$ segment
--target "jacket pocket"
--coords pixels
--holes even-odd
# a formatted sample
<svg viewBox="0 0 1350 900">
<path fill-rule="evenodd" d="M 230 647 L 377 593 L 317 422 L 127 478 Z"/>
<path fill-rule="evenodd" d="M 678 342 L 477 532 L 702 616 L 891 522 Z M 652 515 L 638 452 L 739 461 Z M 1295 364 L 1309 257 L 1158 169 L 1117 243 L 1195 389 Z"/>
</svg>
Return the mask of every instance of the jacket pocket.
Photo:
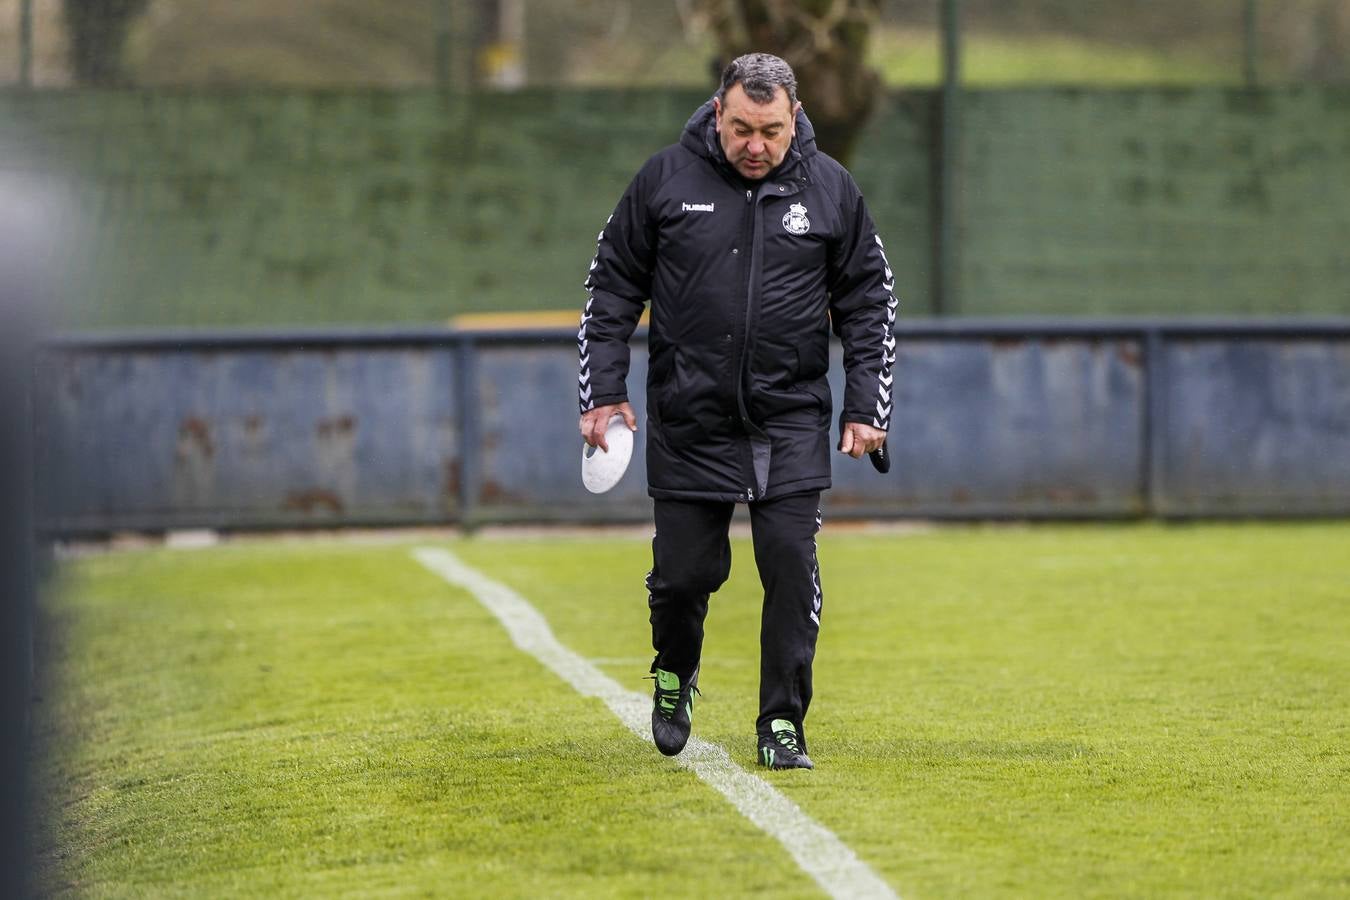
<svg viewBox="0 0 1350 900">
<path fill-rule="evenodd" d="M 797 368 L 795 380 L 799 382 L 810 382 L 824 377 L 828 374 L 829 360 L 829 349 L 828 340 L 822 342 L 808 339 L 804 343 L 793 345 L 797 358 Z"/>
<path fill-rule="evenodd" d="M 662 421 L 678 423 L 692 418 L 691 400 L 695 399 L 690 396 L 695 379 L 690 367 L 691 363 L 686 354 L 679 346 L 675 346 L 670 352 L 663 376 L 658 383 L 656 398 Z"/>
<path fill-rule="evenodd" d="M 827 414 L 831 411 L 832 400 L 828 381 L 824 377 L 800 384 L 801 390 L 808 394 L 815 400 L 821 411 Z"/>
</svg>

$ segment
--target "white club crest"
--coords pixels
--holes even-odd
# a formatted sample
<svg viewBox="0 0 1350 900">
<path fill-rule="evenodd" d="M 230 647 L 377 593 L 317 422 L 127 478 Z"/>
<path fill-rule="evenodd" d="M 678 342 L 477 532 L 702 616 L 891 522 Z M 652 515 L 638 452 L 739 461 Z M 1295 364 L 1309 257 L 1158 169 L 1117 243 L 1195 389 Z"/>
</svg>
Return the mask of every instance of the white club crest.
<svg viewBox="0 0 1350 900">
<path fill-rule="evenodd" d="M 807 216 L 807 208 L 800 203 L 793 203 L 782 219 L 783 227 L 790 233 L 797 235 L 806 234 L 810 228 L 810 222 Z"/>
</svg>

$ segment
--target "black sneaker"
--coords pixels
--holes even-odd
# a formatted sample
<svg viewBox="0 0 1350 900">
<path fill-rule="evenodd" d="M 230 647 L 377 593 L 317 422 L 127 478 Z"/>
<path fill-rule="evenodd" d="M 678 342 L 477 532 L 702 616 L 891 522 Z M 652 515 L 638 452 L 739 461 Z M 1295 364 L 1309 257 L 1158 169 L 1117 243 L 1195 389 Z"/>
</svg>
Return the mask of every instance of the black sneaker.
<svg viewBox="0 0 1350 900">
<path fill-rule="evenodd" d="M 697 691 L 697 670 L 691 678 L 683 684 L 675 673 L 656 668 L 654 672 L 655 687 L 652 717 L 652 727 L 654 742 L 661 753 L 668 756 L 678 755 L 684 748 L 690 735 L 692 714 L 693 696 Z"/>
<path fill-rule="evenodd" d="M 788 720 L 776 719 L 771 722 L 772 735 L 759 735 L 758 744 L 758 764 L 771 769 L 814 769 L 813 764 L 802 748 L 794 725 Z"/>
</svg>

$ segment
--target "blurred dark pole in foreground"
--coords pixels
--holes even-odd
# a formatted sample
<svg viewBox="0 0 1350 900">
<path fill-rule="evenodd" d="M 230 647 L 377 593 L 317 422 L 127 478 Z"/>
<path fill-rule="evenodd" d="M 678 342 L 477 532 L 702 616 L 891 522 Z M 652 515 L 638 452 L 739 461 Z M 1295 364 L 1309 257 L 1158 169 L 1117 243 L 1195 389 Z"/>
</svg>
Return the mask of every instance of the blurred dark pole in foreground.
<svg viewBox="0 0 1350 900">
<path fill-rule="evenodd" d="M 27 896 L 28 844 L 26 759 L 29 740 L 29 708 L 32 690 L 32 620 L 34 591 L 30 463 L 29 354 L 24 342 L 13 330 L 6 310 L 0 357 L 0 499 L 0 618 L 0 666 L 0 718 L 0 851 L 0 884 L 6 897 Z"/>
<path fill-rule="evenodd" d="M 33 351 L 42 271 L 41 254 L 35 254 L 24 202 L 13 203 L 5 181 L 0 178 L 0 643 L 0 891 L 6 897 L 26 897 L 32 893 L 27 765 L 31 734 L 30 713 L 33 689 L 33 627 L 36 588 L 34 569 L 32 420 L 31 394 Z"/>
</svg>

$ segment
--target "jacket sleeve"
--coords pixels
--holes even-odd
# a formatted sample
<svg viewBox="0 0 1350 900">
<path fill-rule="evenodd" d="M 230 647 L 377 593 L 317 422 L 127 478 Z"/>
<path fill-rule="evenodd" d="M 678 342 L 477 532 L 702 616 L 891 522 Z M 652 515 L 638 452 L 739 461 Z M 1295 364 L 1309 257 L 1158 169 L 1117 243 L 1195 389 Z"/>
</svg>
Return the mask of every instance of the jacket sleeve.
<svg viewBox="0 0 1350 900">
<path fill-rule="evenodd" d="M 894 327 L 898 303 L 894 295 L 894 276 L 885 255 L 884 248 L 856 184 L 845 172 L 842 177 L 840 208 L 844 228 L 831 253 L 829 279 L 831 322 L 843 345 L 846 377 L 841 421 L 861 423 L 888 431 L 893 406 L 892 385 L 896 345 Z"/>
<path fill-rule="evenodd" d="M 647 187 L 652 183 L 653 163 L 649 161 L 631 183 L 598 237 L 597 249 L 584 284 L 588 294 L 577 335 L 579 355 L 579 403 L 582 414 L 595 407 L 622 402 L 628 399 L 626 384 L 630 363 L 629 340 L 637 325 L 650 293 L 655 241 L 654 225 L 649 220 L 646 207 Z"/>
</svg>

